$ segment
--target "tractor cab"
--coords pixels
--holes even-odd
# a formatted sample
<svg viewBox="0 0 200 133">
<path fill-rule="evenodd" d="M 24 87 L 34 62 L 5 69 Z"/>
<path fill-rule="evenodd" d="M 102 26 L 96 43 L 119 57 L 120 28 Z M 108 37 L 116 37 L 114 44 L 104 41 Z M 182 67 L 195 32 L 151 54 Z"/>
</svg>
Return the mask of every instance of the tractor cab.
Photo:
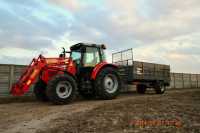
<svg viewBox="0 0 200 133">
<path fill-rule="evenodd" d="M 85 88 L 91 88 L 91 76 L 93 72 L 95 67 L 99 64 L 105 61 L 105 57 L 104 50 L 106 49 L 104 45 L 88 44 L 83 43 L 79 43 L 70 47 L 71 53 L 70 57 L 74 62 L 76 65 L 76 72 L 77 70 L 76 76 L 79 77 L 78 80 L 80 84 L 79 88 L 81 88 L 85 90 Z"/>
<path fill-rule="evenodd" d="M 76 63 L 77 66 L 82 67 L 88 67 L 93 68 L 98 64 L 101 62 L 105 61 L 105 55 L 103 50 L 106 49 L 105 46 L 105 45 L 88 44 L 83 43 L 79 43 L 77 44 L 76 44 L 70 47 L 71 52 L 71 56 L 72 60 Z"/>
</svg>

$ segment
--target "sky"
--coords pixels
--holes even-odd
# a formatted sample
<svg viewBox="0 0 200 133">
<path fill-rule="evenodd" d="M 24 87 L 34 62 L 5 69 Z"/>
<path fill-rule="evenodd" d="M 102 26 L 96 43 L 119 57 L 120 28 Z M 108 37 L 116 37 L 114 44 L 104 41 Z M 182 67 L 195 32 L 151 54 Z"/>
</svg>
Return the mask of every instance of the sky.
<svg viewBox="0 0 200 133">
<path fill-rule="evenodd" d="M 41 53 L 47 57 L 57 57 L 61 51 L 61 47 L 67 48 L 75 43 L 82 42 L 102 44 L 106 44 L 107 48 L 106 52 L 108 61 L 111 61 L 111 54 L 116 51 L 133 48 L 133 55 L 135 60 L 166 64 L 171 65 L 172 72 L 200 73 L 200 0 L 114 0 L 0 0 L 0 64 L 27 64 Z"/>
</svg>

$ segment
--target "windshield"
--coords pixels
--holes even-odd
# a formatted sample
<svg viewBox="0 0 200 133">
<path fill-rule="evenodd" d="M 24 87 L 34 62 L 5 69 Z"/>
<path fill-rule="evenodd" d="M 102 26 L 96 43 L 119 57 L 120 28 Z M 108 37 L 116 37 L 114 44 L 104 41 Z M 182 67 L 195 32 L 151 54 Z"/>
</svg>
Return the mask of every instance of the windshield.
<svg viewBox="0 0 200 133">
<path fill-rule="evenodd" d="M 72 51 L 71 56 L 72 60 L 74 61 L 78 64 L 80 64 L 81 56 L 81 52 L 77 51 Z"/>
</svg>

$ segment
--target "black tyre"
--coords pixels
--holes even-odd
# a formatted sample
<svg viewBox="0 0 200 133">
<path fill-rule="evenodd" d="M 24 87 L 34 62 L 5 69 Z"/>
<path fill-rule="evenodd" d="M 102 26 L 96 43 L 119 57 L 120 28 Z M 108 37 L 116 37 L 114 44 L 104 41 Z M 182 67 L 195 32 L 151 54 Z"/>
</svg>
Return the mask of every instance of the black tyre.
<svg viewBox="0 0 200 133">
<path fill-rule="evenodd" d="M 147 88 L 146 85 L 145 85 L 139 84 L 141 85 L 137 85 L 137 92 L 140 94 L 145 94 Z"/>
<path fill-rule="evenodd" d="M 46 86 L 47 86 L 45 82 L 41 80 L 38 80 L 38 81 L 35 85 L 33 89 L 33 91 L 37 100 L 42 101 L 48 101 L 48 97 L 46 95 Z"/>
<path fill-rule="evenodd" d="M 156 93 L 157 94 L 164 94 L 164 93 L 166 90 L 166 86 L 159 84 L 157 86 L 156 84 L 154 88 Z"/>
<path fill-rule="evenodd" d="M 95 81 L 95 89 L 97 96 L 101 99 L 110 100 L 108 99 L 113 99 L 117 97 L 121 88 L 121 81 L 117 71 L 115 68 L 108 67 L 101 70 L 101 71 L 97 76 L 96 80 Z"/>
<path fill-rule="evenodd" d="M 63 104 L 67 104 L 73 101 L 77 93 L 77 85 L 75 79 L 71 76 L 66 74 L 64 75 L 58 75 L 51 79 L 48 84 L 46 93 L 50 101 L 54 103 L 55 104 L 61 105 Z"/>
</svg>

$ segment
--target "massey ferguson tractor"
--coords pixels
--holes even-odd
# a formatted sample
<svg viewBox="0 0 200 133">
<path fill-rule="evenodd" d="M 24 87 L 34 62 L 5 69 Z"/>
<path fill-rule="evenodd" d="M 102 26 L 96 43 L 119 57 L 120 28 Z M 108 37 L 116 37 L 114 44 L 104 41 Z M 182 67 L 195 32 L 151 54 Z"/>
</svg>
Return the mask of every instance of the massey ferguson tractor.
<svg viewBox="0 0 200 133">
<path fill-rule="evenodd" d="M 166 65 L 150 63 L 145 62 L 133 61 L 133 50 L 131 49 L 115 53 L 112 56 L 112 64 L 106 62 L 105 57 L 104 50 L 106 49 L 105 45 L 87 44 L 83 43 L 79 43 L 70 47 L 70 51 L 68 53 L 63 47 L 63 51 L 58 58 L 46 58 L 41 55 L 36 59 L 33 59 L 32 61 L 20 78 L 11 88 L 11 93 L 15 96 L 19 96 L 24 94 L 29 91 L 32 84 L 34 84 L 34 92 L 37 99 L 41 101 L 50 101 L 55 104 L 65 104 L 69 103 L 76 97 L 77 93 L 86 98 L 94 98 L 94 97 L 107 100 L 116 98 L 119 93 L 122 86 L 126 84 L 135 85 L 139 94 L 144 94 L 147 88 L 153 88 L 157 94 L 162 94 L 166 91 L 166 87 L 170 85 L 170 66 Z"/>
<path fill-rule="evenodd" d="M 117 65 L 110 64 L 105 61 L 104 49 L 106 49 L 105 45 L 100 45 L 79 43 L 74 45 L 70 47 L 71 52 L 66 52 L 64 48 L 62 53 L 60 54 L 59 58 L 46 58 L 41 55 L 36 59 L 33 59 L 32 61 L 18 81 L 12 86 L 11 93 L 16 96 L 22 95 L 28 91 L 31 85 L 35 83 L 34 90 L 35 95 L 38 100 L 43 101 L 50 101 L 56 104 L 66 104 L 71 102 L 76 96 L 77 92 L 85 98 L 98 97 L 101 99 L 111 99 L 115 98 L 118 94 L 121 87 L 121 83 L 120 78 L 118 74 Z"/>
</svg>

